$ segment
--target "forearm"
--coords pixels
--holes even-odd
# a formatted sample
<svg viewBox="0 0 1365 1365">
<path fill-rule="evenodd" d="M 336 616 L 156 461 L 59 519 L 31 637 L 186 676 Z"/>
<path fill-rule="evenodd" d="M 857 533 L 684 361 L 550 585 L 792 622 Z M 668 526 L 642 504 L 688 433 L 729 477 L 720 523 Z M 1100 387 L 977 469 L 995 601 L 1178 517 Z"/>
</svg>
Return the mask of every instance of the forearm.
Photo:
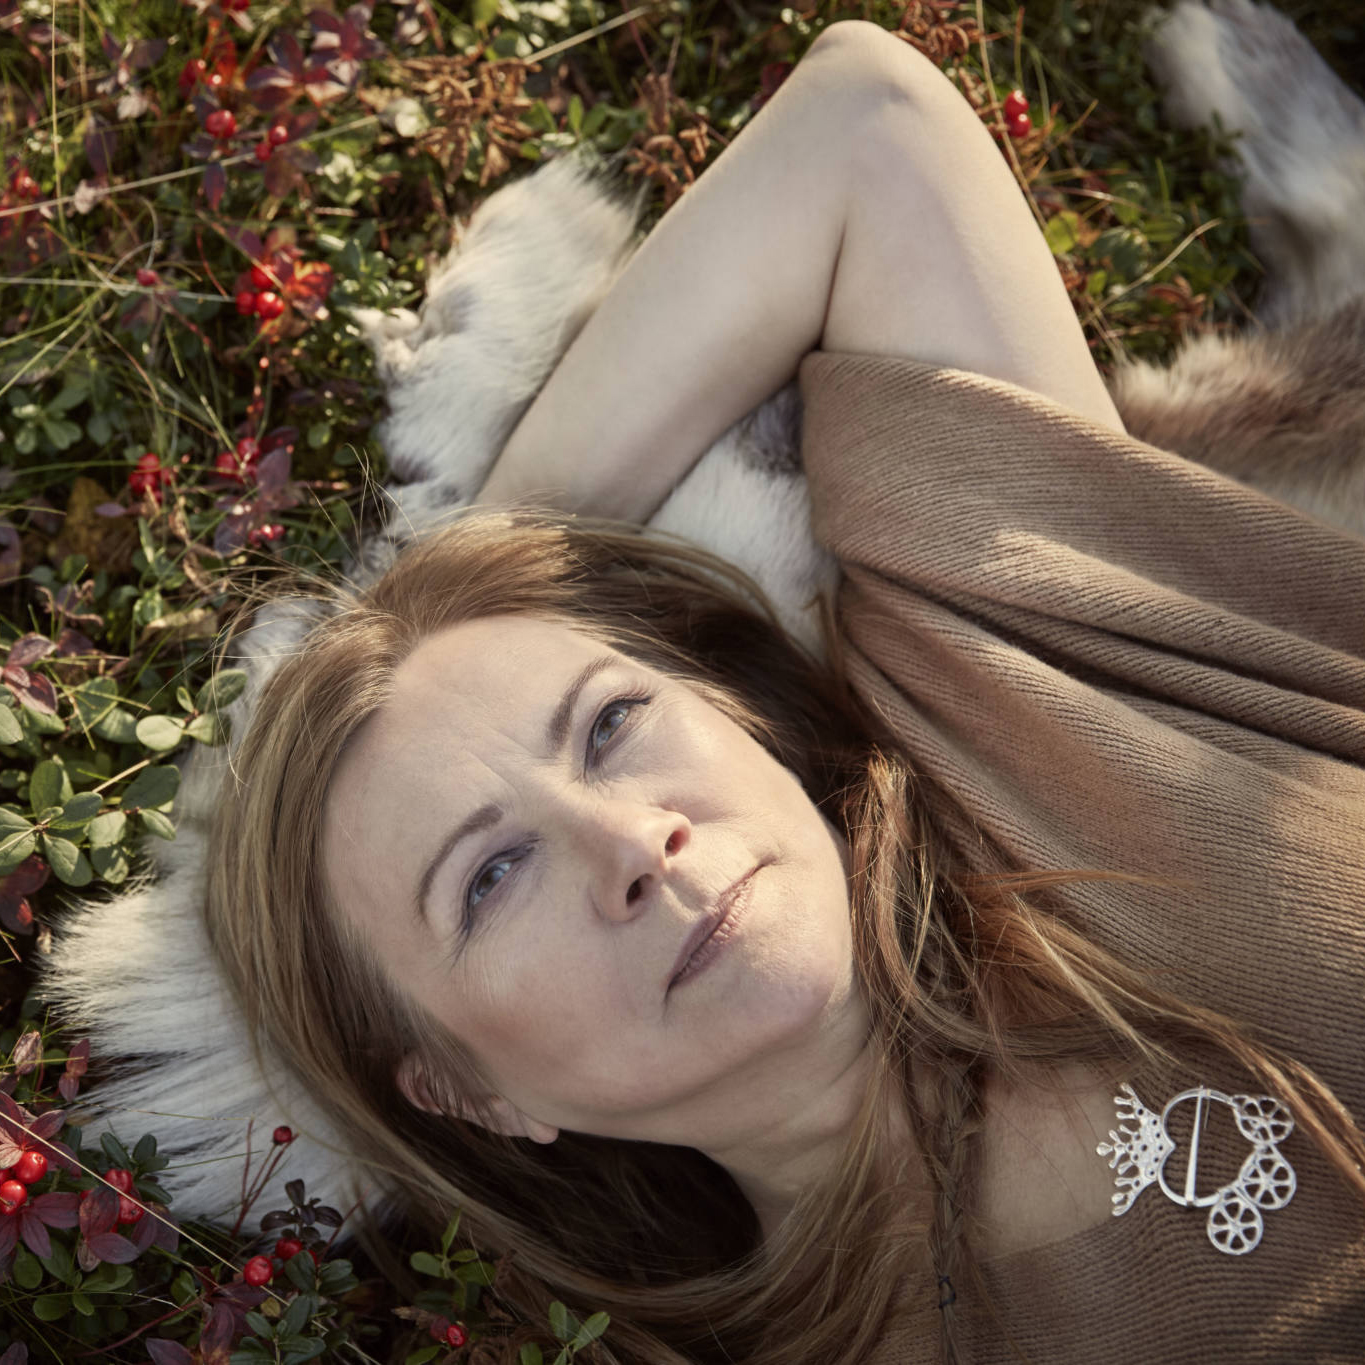
<svg viewBox="0 0 1365 1365">
<path fill-rule="evenodd" d="M 719 435 L 793 377 L 801 359 L 821 338 L 848 200 L 848 142 L 872 93 L 851 76 L 836 44 L 817 43 L 771 100 L 649 235 L 570 347 L 513 432 L 475 500 L 481 502 L 535 501 L 577 512 L 644 522 Z"/>
</svg>

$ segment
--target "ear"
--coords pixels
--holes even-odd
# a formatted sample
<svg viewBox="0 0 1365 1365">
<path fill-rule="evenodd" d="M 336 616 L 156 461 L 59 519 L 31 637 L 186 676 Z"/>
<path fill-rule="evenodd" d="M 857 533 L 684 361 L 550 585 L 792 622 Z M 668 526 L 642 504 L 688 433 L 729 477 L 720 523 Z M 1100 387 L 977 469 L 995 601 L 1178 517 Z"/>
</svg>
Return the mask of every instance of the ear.
<svg viewBox="0 0 1365 1365">
<path fill-rule="evenodd" d="M 560 1133 L 558 1128 L 530 1117 L 502 1096 L 489 1097 L 487 1124 L 472 1106 L 458 1099 L 438 1097 L 424 1070 L 414 1057 L 409 1054 L 400 1064 L 396 1079 L 398 1087 L 408 1101 L 417 1108 L 429 1113 L 446 1114 L 509 1136 L 524 1137 L 541 1144 L 553 1143 Z"/>
</svg>

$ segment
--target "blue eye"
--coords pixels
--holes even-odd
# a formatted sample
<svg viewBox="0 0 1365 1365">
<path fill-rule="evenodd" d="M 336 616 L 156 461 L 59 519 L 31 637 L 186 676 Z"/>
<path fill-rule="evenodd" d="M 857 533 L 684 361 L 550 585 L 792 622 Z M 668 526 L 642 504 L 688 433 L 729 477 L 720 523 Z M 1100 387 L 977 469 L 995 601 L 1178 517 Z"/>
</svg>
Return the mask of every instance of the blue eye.
<svg viewBox="0 0 1365 1365">
<path fill-rule="evenodd" d="M 627 725 L 624 719 L 610 729 L 605 740 L 595 744 L 605 718 L 617 712 L 627 713 L 634 707 L 646 705 L 653 699 L 649 693 L 617 698 L 605 705 L 598 713 L 589 731 L 586 763 L 590 767 L 598 756 Z M 508 867 L 527 851 L 525 847 L 520 850 L 502 853 L 480 867 L 468 885 L 464 900 L 463 928 L 468 929 L 471 911 L 490 894 L 506 873 L 489 880 L 487 876 L 499 868 Z M 475 894 L 486 882 L 488 887 L 480 894 Z"/>
</svg>

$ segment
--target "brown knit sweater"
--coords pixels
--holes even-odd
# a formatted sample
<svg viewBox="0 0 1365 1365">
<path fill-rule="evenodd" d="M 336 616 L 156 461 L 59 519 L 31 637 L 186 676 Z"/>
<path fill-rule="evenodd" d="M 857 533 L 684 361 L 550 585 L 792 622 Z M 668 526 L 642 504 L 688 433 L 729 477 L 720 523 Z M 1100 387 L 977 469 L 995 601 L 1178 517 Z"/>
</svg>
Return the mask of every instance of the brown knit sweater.
<svg viewBox="0 0 1365 1365">
<path fill-rule="evenodd" d="M 1183 995 L 1261 1028 L 1326 1081 L 1360 1121 L 1365 1105 L 1365 543 L 1184 458 L 1103 428 L 1039 396 L 1000 381 L 889 356 L 812 352 L 802 361 L 803 461 L 810 483 L 815 534 L 844 567 L 838 607 L 853 684 L 902 737 L 919 769 L 961 804 L 943 817 L 964 850 L 985 837 L 1026 868 L 1102 868 L 1192 880 L 1195 889 L 1178 892 L 1094 881 L 1067 888 L 1066 910 L 1096 941 Z M 957 1286 L 957 1336 L 973 1362 L 1365 1362 L 1365 1218 L 1305 1134 L 1293 1132 L 1282 1145 L 1299 1187 L 1288 1207 L 1266 1213 L 1261 1245 L 1235 1257 L 1210 1245 L 1203 1210 L 1181 1208 L 1150 1186 L 1127 1213 L 1059 1242 L 986 1262 L 984 1278 L 994 1315 L 968 1286 Z M 937 1285 L 910 1276 L 871 1365 L 938 1359 Z M 1182 1086 L 1202 1081 L 1233 1094 L 1250 1088 L 1246 1075 L 1207 1058 L 1182 1079 L 1133 1076 L 1138 1095 L 1157 1111 Z M 1183 1182 L 1183 1155 L 1169 1177 Z"/>
</svg>

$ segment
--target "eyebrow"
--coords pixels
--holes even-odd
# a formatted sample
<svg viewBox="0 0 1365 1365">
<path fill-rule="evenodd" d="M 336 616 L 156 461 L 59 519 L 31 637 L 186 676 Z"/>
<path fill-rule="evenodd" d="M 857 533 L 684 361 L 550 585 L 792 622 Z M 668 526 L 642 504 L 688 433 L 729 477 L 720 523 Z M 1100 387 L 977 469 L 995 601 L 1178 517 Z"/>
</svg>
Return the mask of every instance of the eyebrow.
<svg viewBox="0 0 1365 1365">
<path fill-rule="evenodd" d="M 440 867 L 461 841 L 496 824 L 505 815 L 502 807 L 490 803 L 480 807 L 450 831 L 423 872 L 417 889 L 416 907 L 419 918 L 428 928 L 432 924 L 427 903 L 433 881 Z M 545 735 L 545 748 L 551 760 L 560 756 L 568 740 L 574 711 L 582 690 L 595 675 L 619 662 L 617 656 L 608 654 L 593 658 L 572 680 L 547 724 Z"/>
</svg>

